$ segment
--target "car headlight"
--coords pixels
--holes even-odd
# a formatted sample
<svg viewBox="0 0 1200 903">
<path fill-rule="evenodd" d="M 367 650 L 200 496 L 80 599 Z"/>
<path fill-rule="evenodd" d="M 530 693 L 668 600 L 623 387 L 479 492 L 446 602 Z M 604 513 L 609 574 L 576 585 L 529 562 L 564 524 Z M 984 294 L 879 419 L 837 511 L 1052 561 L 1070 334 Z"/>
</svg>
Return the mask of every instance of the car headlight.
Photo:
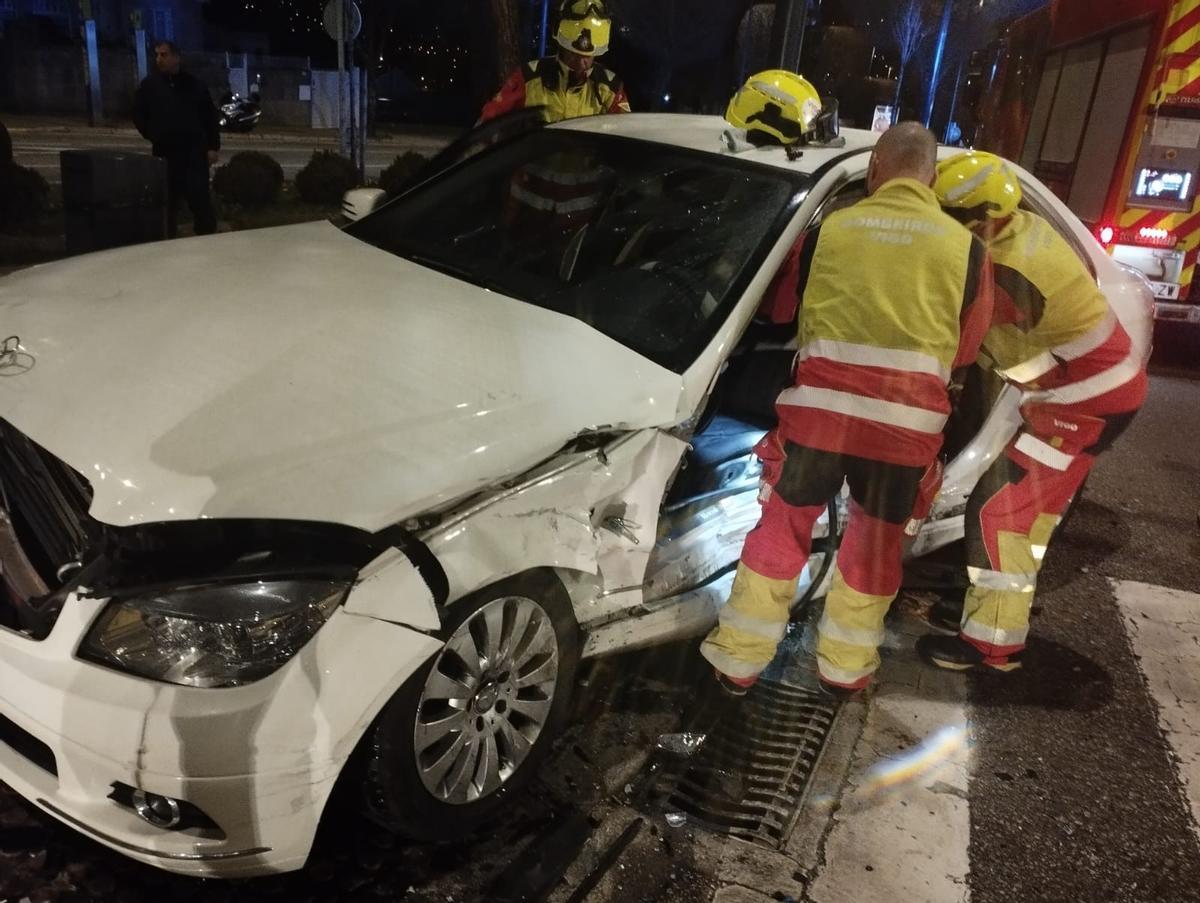
<svg viewBox="0 0 1200 903">
<path fill-rule="evenodd" d="M 269 675 L 289 660 L 311 639 L 345 597 L 350 586 L 349 582 L 315 579 L 294 579 L 189 587 L 110 603 L 94 624 L 79 651 L 82 657 L 134 674 L 176 684 L 197 687 L 228 687 L 246 684 Z"/>
</svg>

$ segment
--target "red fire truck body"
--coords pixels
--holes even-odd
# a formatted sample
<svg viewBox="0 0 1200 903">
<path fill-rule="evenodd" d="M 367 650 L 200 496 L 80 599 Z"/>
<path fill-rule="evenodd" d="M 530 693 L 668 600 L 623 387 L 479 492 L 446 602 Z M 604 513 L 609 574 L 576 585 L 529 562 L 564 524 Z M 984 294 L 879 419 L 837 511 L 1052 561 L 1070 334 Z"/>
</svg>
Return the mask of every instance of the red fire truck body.
<svg viewBox="0 0 1200 903">
<path fill-rule="evenodd" d="M 1094 232 L 1115 258 L 1144 272 L 1155 287 L 1157 318 L 1200 324 L 1200 290 L 1192 292 L 1200 241 L 1200 0 L 1057 0 L 1010 26 L 992 64 L 990 86 L 983 94 L 977 113 L 987 126 L 980 130 L 976 144 L 1015 159 L 1048 184 Z"/>
</svg>

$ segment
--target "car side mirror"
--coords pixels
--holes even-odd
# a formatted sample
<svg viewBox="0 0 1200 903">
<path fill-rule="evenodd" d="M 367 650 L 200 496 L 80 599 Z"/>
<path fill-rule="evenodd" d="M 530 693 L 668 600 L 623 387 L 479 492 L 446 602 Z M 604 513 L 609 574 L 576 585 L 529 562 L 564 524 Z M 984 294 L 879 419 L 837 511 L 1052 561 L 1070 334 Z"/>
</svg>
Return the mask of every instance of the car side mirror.
<svg viewBox="0 0 1200 903">
<path fill-rule="evenodd" d="M 343 198 L 342 213 L 349 221 L 354 222 L 366 216 L 385 203 L 388 197 L 387 191 L 376 188 L 358 188 L 346 192 Z"/>
</svg>

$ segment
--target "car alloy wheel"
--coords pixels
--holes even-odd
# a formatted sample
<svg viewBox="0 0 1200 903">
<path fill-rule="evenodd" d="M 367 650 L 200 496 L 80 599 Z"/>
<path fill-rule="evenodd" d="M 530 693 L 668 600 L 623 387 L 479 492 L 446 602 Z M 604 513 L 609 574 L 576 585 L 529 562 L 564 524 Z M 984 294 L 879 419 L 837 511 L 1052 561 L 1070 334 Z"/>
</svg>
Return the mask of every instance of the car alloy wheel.
<svg viewBox="0 0 1200 903">
<path fill-rule="evenodd" d="M 475 612 L 454 631 L 426 678 L 417 710 L 413 742 L 418 772 L 427 792 L 443 803 L 459 805 L 483 799 L 498 791 L 522 766 L 551 716 L 559 672 L 558 643 L 550 615 L 533 599 L 521 596 L 505 596 L 492 600 Z"/>
</svg>

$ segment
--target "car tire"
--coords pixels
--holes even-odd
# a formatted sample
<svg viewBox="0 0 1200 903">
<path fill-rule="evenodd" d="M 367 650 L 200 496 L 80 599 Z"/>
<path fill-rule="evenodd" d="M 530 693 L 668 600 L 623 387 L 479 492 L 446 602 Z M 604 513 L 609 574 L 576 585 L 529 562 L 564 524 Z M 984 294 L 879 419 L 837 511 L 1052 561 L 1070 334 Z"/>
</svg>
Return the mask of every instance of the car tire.
<svg viewBox="0 0 1200 903">
<path fill-rule="evenodd" d="M 367 815 L 382 826 L 420 842 L 458 839 L 489 821 L 534 776 L 566 718 L 581 646 L 578 626 L 566 591 L 554 575 L 540 571 L 502 581 L 455 604 L 443 631 L 447 644 L 406 682 L 380 713 L 366 739 L 363 785 Z"/>
</svg>

